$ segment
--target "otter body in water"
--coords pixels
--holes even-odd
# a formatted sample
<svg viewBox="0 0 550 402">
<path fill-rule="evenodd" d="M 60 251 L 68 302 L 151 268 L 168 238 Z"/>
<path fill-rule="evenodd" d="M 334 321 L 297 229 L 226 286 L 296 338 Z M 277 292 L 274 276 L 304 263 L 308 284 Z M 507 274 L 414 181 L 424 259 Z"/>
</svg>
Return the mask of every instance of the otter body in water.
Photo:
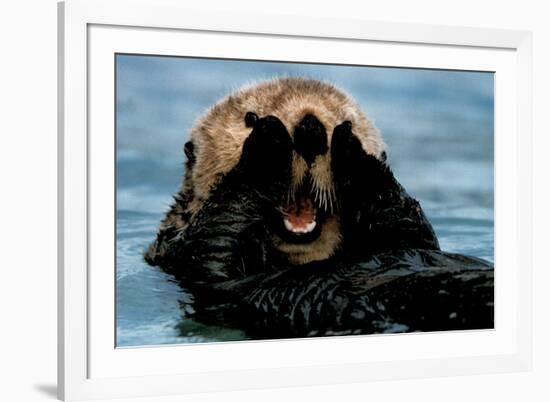
<svg viewBox="0 0 550 402">
<path fill-rule="evenodd" d="M 204 323 L 240 328 L 256 338 L 269 338 L 458 329 L 493 328 L 493 268 L 482 260 L 441 251 L 435 234 L 420 205 L 397 181 L 387 163 L 383 142 L 378 132 L 352 99 L 331 85 L 308 79 L 286 77 L 243 89 L 219 102 L 197 122 L 185 147 L 187 162 L 183 184 L 145 257 L 146 261 L 172 274 L 194 295 L 193 318 Z"/>
</svg>

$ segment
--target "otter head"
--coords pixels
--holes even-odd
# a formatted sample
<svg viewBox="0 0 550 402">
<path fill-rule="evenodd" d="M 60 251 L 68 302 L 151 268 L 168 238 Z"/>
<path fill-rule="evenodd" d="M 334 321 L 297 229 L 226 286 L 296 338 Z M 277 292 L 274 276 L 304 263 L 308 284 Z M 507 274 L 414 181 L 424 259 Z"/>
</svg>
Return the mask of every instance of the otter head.
<svg viewBox="0 0 550 402">
<path fill-rule="evenodd" d="M 339 247 L 341 240 L 338 205 L 338 196 L 332 176 L 330 147 L 333 129 L 345 121 L 351 122 L 353 130 L 367 153 L 380 157 L 384 149 L 384 145 L 377 130 L 361 111 L 355 101 L 334 86 L 315 80 L 299 78 L 280 78 L 241 89 L 213 106 L 192 128 L 190 141 L 185 148 L 188 160 L 182 192 L 188 203 L 187 212 L 191 215 L 198 211 L 222 176 L 236 166 L 240 158 L 243 144 L 259 116 L 275 116 L 284 124 L 293 142 L 293 153 L 290 184 L 285 199 L 278 209 L 280 218 L 272 229 L 274 246 L 294 264 L 301 264 L 330 257 Z"/>
</svg>

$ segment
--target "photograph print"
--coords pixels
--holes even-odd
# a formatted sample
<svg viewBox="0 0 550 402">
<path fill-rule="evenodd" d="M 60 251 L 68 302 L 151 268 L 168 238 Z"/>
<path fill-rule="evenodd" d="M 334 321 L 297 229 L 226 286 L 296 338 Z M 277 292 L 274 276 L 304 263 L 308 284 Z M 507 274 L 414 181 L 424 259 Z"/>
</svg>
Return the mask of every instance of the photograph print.
<svg viewBox="0 0 550 402">
<path fill-rule="evenodd" d="M 489 330 L 494 328 L 494 73 L 486 72 L 122 54 L 115 55 L 116 141 L 116 347 L 316 337 L 443 331 Z"/>
</svg>

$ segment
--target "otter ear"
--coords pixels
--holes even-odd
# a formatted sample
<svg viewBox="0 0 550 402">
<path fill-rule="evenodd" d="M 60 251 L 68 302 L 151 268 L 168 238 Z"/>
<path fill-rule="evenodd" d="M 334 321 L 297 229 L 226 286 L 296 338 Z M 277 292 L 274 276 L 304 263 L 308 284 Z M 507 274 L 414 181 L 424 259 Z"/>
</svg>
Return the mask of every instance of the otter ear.
<svg viewBox="0 0 550 402">
<path fill-rule="evenodd" d="M 195 161 L 194 144 L 192 141 L 189 141 L 185 143 L 184 148 L 184 152 L 189 162 L 193 165 Z"/>
<path fill-rule="evenodd" d="M 252 128 L 256 126 L 256 125 L 259 120 L 259 118 L 257 114 L 253 112 L 247 112 L 244 119 L 246 127 Z"/>
</svg>

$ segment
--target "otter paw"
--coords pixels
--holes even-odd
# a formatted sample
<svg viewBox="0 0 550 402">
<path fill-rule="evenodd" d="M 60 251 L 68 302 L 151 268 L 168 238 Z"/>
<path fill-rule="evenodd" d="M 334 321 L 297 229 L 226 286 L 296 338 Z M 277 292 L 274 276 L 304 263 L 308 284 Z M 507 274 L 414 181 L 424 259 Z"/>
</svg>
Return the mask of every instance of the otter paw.
<svg viewBox="0 0 550 402">
<path fill-rule="evenodd" d="M 386 154 L 384 152 L 379 159 L 373 155 L 369 154 L 364 150 L 360 141 L 352 132 L 352 125 L 348 120 L 339 125 L 334 128 L 331 144 L 332 168 L 336 183 L 344 190 L 354 185 L 360 186 L 358 187 L 365 189 L 364 185 L 369 184 L 370 189 L 373 183 L 381 176 L 387 176 Z"/>
<path fill-rule="evenodd" d="M 332 169 L 334 176 L 336 182 L 341 189 L 345 189 L 352 185 L 353 181 L 357 178 L 357 174 L 363 170 L 363 165 L 367 156 L 358 138 L 353 134 L 351 122 L 345 121 L 334 128 L 331 143 L 331 157 Z"/>
<path fill-rule="evenodd" d="M 241 158 L 238 166 L 248 180 L 252 183 L 260 187 L 271 186 L 278 184 L 285 185 L 290 177 L 290 172 L 292 157 L 292 140 L 283 123 L 276 116 L 268 116 L 260 118 L 254 113 L 248 112 L 245 118 L 246 125 L 253 128 L 251 133 L 244 143 Z"/>
</svg>

